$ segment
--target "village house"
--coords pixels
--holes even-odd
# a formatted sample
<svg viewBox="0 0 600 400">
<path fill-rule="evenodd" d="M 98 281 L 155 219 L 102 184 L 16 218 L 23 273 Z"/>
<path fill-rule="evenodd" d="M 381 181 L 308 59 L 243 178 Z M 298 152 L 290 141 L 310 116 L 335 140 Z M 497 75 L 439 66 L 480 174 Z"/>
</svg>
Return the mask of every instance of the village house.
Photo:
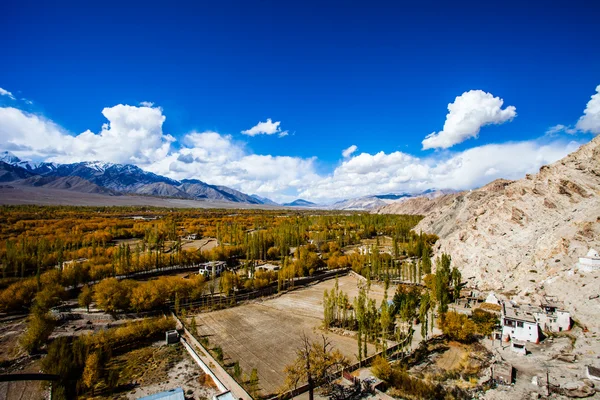
<svg viewBox="0 0 600 400">
<path fill-rule="evenodd" d="M 570 313 L 564 310 L 564 305 L 553 300 L 546 298 L 541 303 L 539 311 L 534 313 L 540 327 L 544 331 L 548 331 L 557 332 L 566 331 L 571 329 L 571 320 Z"/>
<path fill-rule="evenodd" d="M 72 267 L 72 266 L 83 263 L 88 261 L 88 259 L 86 258 L 79 258 L 73 260 L 63 261 L 62 263 L 58 263 L 56 266 L 57 269 L 66 268 Z"/>
<path fill-rule="evenodd" d="M 558 332 L 571 330 L 571 317 L 569 312 L 565 310 L 563 304 L 549 298 L 544 298 L 539 307 L 530 305 L 518 305 L 508 302 L 502 302 L 502 337 L 504 341 L 514 340 L 538 343 L 540 339 L 540 331 Z"/>
<path fill-rule="evenodd" d="M 210 261 L 212 262 L 207 262 L 199 265 L 199 274 L 203 275 L 206 277 L 212 276 L 215 277 L 219 276 L 226 268 L 226 262 L 222 261 Z"/>
<path fill-rule="evenodd" d="M 538 323 L 530 307 L 528 306 L 518 306 L 511 303 L 505 302 L 502 306 L 501 322 L 502 326 L 502 337 L 504 341 L 514 340 L 531 342 L 534 343 L 539 343 L 540 337 L 540 332 Z"/>
</svg>

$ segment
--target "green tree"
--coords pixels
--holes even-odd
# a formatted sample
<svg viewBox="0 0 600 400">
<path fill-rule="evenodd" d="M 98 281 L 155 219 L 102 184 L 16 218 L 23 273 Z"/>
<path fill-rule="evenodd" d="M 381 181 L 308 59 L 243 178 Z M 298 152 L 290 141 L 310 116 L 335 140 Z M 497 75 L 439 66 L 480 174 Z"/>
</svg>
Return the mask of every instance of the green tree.
<svg viewBox="0 0 600 400">
<path fill-rule="evenodd" d="M 419 308 L 419 317 L 421 324 L 421 334 L 424 340 L 427 338 L 428 328 L 428 313 L 431 305 L 430 302 L 430 296 L 428 292 L 422 295 Z"/>
<path fill-rule="evenodd" d="M 450 270 L 451 258 L 448 254 L 444 253 L 436 259 L 435 290 L 436 288 L 436 298 L 438 305 L 438 311 L 442 314 L 447 312 L 449 300 L 449 290 L 451 274 Z"/>
<path fill-rule="evenodd" d="M 457 300 L 460 296 L 461 282 L 462 277 L 460 272 L 457 267 L 453 267 L 452 269 L 451 276 L 453 291 L 453 298 Z"/>
<path fill-rule="evenodd" d="M 430 256 L 431 252 L 431 250 L 428 246 L 424 246 L 421 255 L 421 273 L 424 274 L 430 274 L 432 269 L 432 265 Z"/>
</svg>

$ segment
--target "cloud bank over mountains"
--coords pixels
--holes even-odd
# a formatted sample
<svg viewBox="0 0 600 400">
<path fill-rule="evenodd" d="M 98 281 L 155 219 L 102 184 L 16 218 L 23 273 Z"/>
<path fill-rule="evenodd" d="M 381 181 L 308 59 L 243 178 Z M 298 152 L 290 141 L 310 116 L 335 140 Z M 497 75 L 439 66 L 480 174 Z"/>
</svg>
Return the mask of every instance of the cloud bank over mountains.
<svg viewBox="0 0 600 400">
<path fill-rule="evenodd" d="M 444 151 L 418 156 L 399 151 L 388 153 L 382 151 L 375 154 L 359 153 L 356 144 L 344 149 L 339 164 L 329 173 L 318 172 L 317 159 L 252 153 L 247 144 L 236 140 L 232 135 L 211 131 L 187 133 L 177 138 L 163 131 L 163 125 L 167 117 L 162 109 L 147 101 L 137 106 L 121 104 L 101 110 L 107 121 L 97 133 L 90 130 L 74 135 L 48 118 L 11 106 L 0 106 L 0 149 L 11 151 L 20 157 L 63 163 L 83 161 L 100 161 L 136 165 L 143 169 L 175 179 L 195 178 L 213 184 L 230 186 L 246 193 L 253 193 L 285 202 L 299 197 L 321 202 L 366 195 L 394 192 L 416 192 L 428 189 L 466 189 L 479 186 L 497 178 L 515 179 L 535 171 L 542 165 L 556 161 L 577 148 L 583 142 L 541 135 L 537 140 L 481 145 L 459 152 Z M 509 121 L 517 115 L 515 106 L 503 107 L 503 100 L 483 91 L 469 91 L 456 98 L 448 107 L 449 111 L 442 131 L 427 136 L 423 142 L 423 148 L 448 148 L 467 139 L 476 138 L 482 126 Z M 577 130 L 600 134 L 600 93 L 592 97 L 577 124 Z M 248 136 L 286 134 L 280 127 L 281 122 L 268 119 L 241 133 Z"/>
</svg>

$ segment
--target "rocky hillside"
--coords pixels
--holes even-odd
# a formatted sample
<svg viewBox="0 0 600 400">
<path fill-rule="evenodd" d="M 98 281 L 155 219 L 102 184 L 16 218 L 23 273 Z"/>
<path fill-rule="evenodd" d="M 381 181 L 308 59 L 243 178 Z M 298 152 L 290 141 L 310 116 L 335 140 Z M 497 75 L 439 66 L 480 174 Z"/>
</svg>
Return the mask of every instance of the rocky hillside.
<svg viewBox="0 0 600 400">
<path fill-rule="evenodd" d="M 538 174 L 529 175 L 518 181 L 497 180 L 479 189 L 446 195 L 435 199 L 417 198 L 379 208 L 378 213 L 394 213 L 421 214 L 426 216 L 415 229 L 440 235 L 435 253 L 446 252 L 452 255 L 453 262 L 462 269 L 463 275 L 470 283 L 479 287 L 517 293 L 548 291 L 567 297 L 558 287 L 553 289 L 551 283 L 563 279 L 563 275 L 571 274 L 578 257 L 585 255 L 590 247 L 600 248 L 600 135 L 570 155 L 551 165 L 541 167 Z M 595 295 L 598 291 L 598 284 L 592 283 L 578 290 Z M 590 280 L 597 278 L 595 272 Z"/>
</svg>

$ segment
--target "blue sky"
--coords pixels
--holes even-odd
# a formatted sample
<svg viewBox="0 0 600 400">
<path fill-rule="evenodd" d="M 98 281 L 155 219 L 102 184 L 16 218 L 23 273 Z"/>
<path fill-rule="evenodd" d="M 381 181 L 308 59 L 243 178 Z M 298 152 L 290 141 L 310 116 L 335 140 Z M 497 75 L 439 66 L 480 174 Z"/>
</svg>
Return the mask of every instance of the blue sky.
<svg viewBox="0 0 600 400">
<path fill-rule="evenodd" d="M 22 157 L 66 162 L 94 158 L 115 162 L 132 162 L 144 168 L 177 178 L 193 177 L 284 200 L 302 196 L 321 201 L 389 191 L 417 191 L 431 187 L 465 189 L 498 177 L 516 178 L 558 158 L 598 134 L 593 106 L 584 125 L 577 125 L 600 82 L 599 22 L 600 5 L 574 1 L 555 6 L 543 3 L 426 3 L 408 5 L 397 2 L 303 2 L 299 3 L 234 1 L 149 4 L 145 3 L 103 2 L 93 7 L 80 2 L 33 2 L 8 0 L 0 6 L 0 45 L 4 62 L 0 63 L 0 87 L 13 95 L 0 96 L 1 146 Z M 443 141 L 445 147 L 422 148 L 426 135 L 444 130 L 449 104 L 465 93 L 475 90 L 461 106 L 462 116 L 480 112 L 471 125 L 450 127 L 454 137 Z M 526 161 L 510 159 L 510 147 L 494 148 L 501 163 L 511 162 L 510 168 L 486 165 L 466 174 L 456 167 L 449 176 L 450 165 L 467 165 L 463 158 L 479 149 L 478 157 L 496 145 L 520 144 Z M 98 138 L 84 136 L 74 143 L 67 136 L 77 136 L 89 129 L 91 135 L 124 138 L 122 155 Z M 241 132 L 269 119 L 280 123 L 275 134 L 246 135 Z M 358 149 L 345 159 L 341 152 L 353 144 Z M 561 124 L 567 128 L 547 136 L 549 128 Z M 141 102 L 153 102 L 148 111 L 138 111 Z M 102 125 L 109 121 L 113 132 L 102 133 Z M 101 112 L 111 108 L 112 121 Z M 195 162 L 180 163 L 187 157 Z M 133 107 L 115 109 L 119 104 Z"/>
</svg>

